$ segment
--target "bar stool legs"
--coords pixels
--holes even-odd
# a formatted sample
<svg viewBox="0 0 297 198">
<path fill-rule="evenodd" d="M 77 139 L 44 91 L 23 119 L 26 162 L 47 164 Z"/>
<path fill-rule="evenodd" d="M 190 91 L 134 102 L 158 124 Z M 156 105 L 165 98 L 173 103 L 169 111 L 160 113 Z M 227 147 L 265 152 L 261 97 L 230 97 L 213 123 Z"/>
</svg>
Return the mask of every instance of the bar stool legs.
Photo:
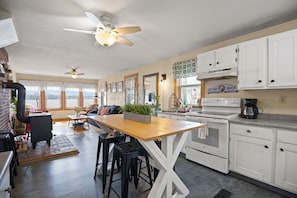
<svg viewBox="0 0 297 198">
<path fill-rule="evenodd" d="M 146 164 L 148 172 L 150 187 L 152 187 L 152 182 L 150 166 L 147 152 L 145 150 L 137 141 L 131 141 L 133 142 L 128 142 L 120 144 L 116 144 L 114 147 L 113 157 L 111 171 L 110 175 L 110 179 L 108 191 L 108 197 L 109 197 L 112 186 L 114 170 L 115 161 L 120 159 L 122 160 L 121 171 L 121 196 L 122 198 L 126 198 L 128 197 L 128 193 L 129 179 L 130 175 L 129 172 L 131 171 L 135 186 L 137 189 L 138 184 L 138 180 L 139 178 L 137 174 L 138 173 L 137 166 L 137 161 L 140 155 L 141 156 L 145 156 L 146 160 Z"/>
<path fill-rule="evenodd" d="M 102 189 L 103 193 L 104 193 L 106 185 L 107 171 L 109 155 L 109 150 L 110 144 L 115 143 L 119 143 L 122 141 L 124 141 L 125 137 L 124 135 L 118 132 L 110 132 L 108 133 L 104 133 L 99 135 L 98 139 L 98 143 L 96 159 L 95 171 L 94 175 L 94 179 L 96 180 L 96 176 L 98 169 L 99 161 L 101 146 L 101 144 L 103 148 L 102 159 Z"/>
</svg>

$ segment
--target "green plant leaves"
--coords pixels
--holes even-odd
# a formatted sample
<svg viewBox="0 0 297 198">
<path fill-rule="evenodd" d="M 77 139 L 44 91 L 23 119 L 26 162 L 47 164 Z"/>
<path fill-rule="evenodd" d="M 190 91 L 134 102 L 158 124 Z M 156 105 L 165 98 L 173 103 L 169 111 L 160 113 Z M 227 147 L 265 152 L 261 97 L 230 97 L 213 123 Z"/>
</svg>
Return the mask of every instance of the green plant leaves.
<svg viewBox="0 0 297 198">
<path fill-rule="evenodd" d="M 121 108 L 120 112 L 128 112 L 137 113 L 139 114 L 150 115 L 151 110 L 151 106 L 147 105 L 139 104 L 127 104 L 122 107 Z"/>
</svg>

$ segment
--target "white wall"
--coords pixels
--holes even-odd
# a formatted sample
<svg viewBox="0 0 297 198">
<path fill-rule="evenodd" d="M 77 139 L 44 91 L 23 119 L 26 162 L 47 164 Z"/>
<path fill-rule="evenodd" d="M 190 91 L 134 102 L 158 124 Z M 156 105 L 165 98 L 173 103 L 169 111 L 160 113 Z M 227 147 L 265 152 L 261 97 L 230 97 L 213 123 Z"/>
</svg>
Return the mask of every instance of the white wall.
<svg viewBox="0 0 297 198">
<path fill-rule="evenodd" d="M 171 95 L 174 90 L 172 68 L 173 63 L 184 60 L 190 59 L 198 55 L 196 54 L 241 42 L 274 34 L 288 30 L 297 28 L 297 20 L 293 20 L 285 23 L 268 28 L 255 32 L 218 43 L 194 50 L 193 51 L 151 64 L 143 66 L 138 68 L 101 79 L 102 81 L 106 81 L 109 83 L 122 79 L 123 81 L 125 75 L 136 73 L 138 73 L 139 93 L 137 102 L 142 103 L 142 76 L 147 74 L 159 72 L 159 76 L 163 73 L 167 73 L 167 79 L 164 85 L 159 85 L 160 102 L 162 108 L 168 108 L 170 94 Z M 218 94 L 207 94 L 207 89 L 212 86 L 222 83 L 222 82 L 215 80 L 206 81 L 205 97 L 227 97 L 254 98 L 258 98 L 258 105 L 263 109 L 265 113 L 282 114 L 286 114 L 297 115 L 297 89 L 268 90 L 250 91 L 240 91 L 236 93 Z M 108 104 L 115 104 L 124 105 L 124 93 L 113 93 L 108 95 Z M 236 85 L 236 79 L 229 79 L 222 81 L 228 84 L 232 83 Z"/>
</svg>

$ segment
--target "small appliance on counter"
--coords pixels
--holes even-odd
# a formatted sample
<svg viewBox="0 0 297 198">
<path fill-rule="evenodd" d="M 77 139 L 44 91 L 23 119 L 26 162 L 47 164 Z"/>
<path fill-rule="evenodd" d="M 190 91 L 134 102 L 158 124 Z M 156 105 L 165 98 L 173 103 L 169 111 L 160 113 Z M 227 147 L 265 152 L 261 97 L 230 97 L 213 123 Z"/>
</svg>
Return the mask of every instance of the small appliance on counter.
<svg viewBox="0 0 297 198">
<path fill-rule="evenodd" d="M 256 119 L 258 114 L 259 114 L 258 108 L 257 105 L 257 99 L 243 99 L 243 105 L 241 115 L 242 118 L 252 119 Z"/>
</svg>

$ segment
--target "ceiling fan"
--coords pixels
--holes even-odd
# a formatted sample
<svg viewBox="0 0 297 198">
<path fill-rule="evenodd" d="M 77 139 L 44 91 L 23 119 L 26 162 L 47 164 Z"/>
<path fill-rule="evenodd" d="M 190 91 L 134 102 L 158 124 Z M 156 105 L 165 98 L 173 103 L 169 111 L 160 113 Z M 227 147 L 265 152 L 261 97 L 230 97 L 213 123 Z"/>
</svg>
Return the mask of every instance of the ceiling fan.
<svg viewBox="0 0 297 198">
<path fill-rule="evenodd" d="M 130 46 L 134 45 L 133 44 L 132 42 L 120 36 L 122 35 L 134 33 L 141 31 L 141 28 L 138 26 L 125 27 L 115 28 L 112 24 L 112 19 L 110 16 L 106 15 L 101 15 L 99 18 L 92 13 L 93 12 L 85 11 L 85 14 L 91 22 L 95 25 L 96 29 L 95 31 L 84 30 L 68 28 L 64 28 L 64 30 L 84 33 L 91 34 L 95 35 L 96 43 L 97 44 L 99 43 L 100 45 L 105 46 L 110 46 L 114 44 L 116 42 Z"/>
<path fill-rule="evenodd" d="M 71 75 L 72 78 L 75 79 L 79 76 L 84 75 L 84 73 L 81 73 L 77 72 L 77 68 L 74 68 L 76 69 L 72 69 L 70 72 L 66 72 L 63 74 L 67 75 Z"/>
</svg>

